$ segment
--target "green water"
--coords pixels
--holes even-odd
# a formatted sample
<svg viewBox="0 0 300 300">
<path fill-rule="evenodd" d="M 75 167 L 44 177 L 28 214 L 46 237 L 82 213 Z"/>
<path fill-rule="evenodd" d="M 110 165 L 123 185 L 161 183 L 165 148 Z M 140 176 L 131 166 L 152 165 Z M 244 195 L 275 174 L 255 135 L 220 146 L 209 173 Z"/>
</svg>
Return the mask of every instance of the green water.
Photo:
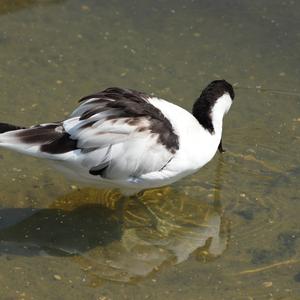
<svg viewBox="0 0 300 300">
<path fill-rule="evenodd" d="M 0 158 L 0 299 L 90 299 L 94 300 L 123 299 L 300 299 L 300 204 L 299 189 L 300 167 L 300 36 L 299 1 L 166 1 L 26 0 L 11 1 L 1 0 L 0 5 L 0 121 L 28 125 L 62 119 L 75 108 L 77 99 L 89 93 L 111 86 L 129 87 L 158 95 L 189 109 L 203 87 L 213 79 L 224 78 L 235 85 L 236 100 L 225 120 L 223 143 L 228 152 L 217 156 L 196 174 L 166 188 L 146 192 L 139 202 L 132 199 L 123 200 L 114 192 L 83 188 L 59 175 L 43 162 L 1 149 Z"/>
</svg>

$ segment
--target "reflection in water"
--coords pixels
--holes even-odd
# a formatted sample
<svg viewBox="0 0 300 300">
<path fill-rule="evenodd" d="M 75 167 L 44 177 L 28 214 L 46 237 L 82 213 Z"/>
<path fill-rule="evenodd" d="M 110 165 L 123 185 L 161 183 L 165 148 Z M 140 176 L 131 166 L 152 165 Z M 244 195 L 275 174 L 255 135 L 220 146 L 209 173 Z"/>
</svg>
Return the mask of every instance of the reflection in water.
<svg viewBox="0 0 300 300">
<path fill-rule="evenodd" d="M 68 256 L 75 262 L 80 264 L 82 269 L 99 278 L 126 282 L 146 276 L 151 272 L 159 270 L 162 266 L 176 264 L 184 261 L 193 253 L 197 258 L 211 259 L 219 255 L 225 250 L 227 242 L 227 229 L 223 222 L 219 207 L 202 202 L 198 199 L 193 199 L 166 187 L 166 189 L 147 191 L 139 200 L 132 198 L 122 199 L 111 192 L 107 194 L 87 189 L 71 193 L 56 201 L 51 208 L 38 210 L 26 209 L 1 209 L 0 214 L 0 252 L 9 254 L 22 255 L 45 255 Z"/>
<path fill-rule="evenodd" d="M 0 237 L 1 241 L 0 248 L 0 252 L 8 252 L 12 254 L 29 255 L 37 255 L 45 253 L 57 255 L 69 255 L 73 253 L 79 253 L 87 251 L 92 248 L 109 243 L 113 240 L 120 238 L 121 228 L 117 221 L 112 219 L 113 211 L 97 204 L 95 205 L 83 205 L 71 211 L 67 211 L 63 209 L 42 209 L 37 211 L 29 209 L 2 209 L 0 212 L 0 217 L 4 227 L 0 232 Z M 11 226 L 7 227 L 6 220 L 7 218 L 14 220 L 21 217 L 23 220 Z"/>
</svg>

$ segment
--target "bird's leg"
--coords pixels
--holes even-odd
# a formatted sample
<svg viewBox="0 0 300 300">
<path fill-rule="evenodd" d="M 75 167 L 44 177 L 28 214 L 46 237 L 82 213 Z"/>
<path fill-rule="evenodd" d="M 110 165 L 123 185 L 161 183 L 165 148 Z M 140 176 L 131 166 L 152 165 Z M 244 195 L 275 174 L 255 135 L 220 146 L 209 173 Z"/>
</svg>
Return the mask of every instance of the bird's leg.
<svg viewBox="0 0 300 300">
<path fill-rule="evenodd" d="M 225 151 L 227 150 L 223 149 L 222 144 L 222 138 L 218 147 L 219 152 L 222 153 L 227 152 Z"/>
<path fill-rule="evenodd" d="M 119 223 L 120 221 L 120 224 L 124 224 L 124 212 L 126 201 L 128 201 L 128 198 L 125 196 L 121 196 L 117 203 L 116 208 L 116 216 Z"/>
<path fill-rule="evenodd" d="M 142 191 L 136 194 L 137 195 L 132 196 L 132 199 L 142 207 L 145 212 L 146 210 L 146 212 L 150 218 L 152 225 L 151 223 L 151 227 L 156 227 L 158 222 L 158 218 L 154 212 L 153 213 L 152 209 L 147 206 L 141 199 L 141 196 L 142 198 L 144 192 Z"/>
<path fill-rule="evenodd" d="M 221 195 L 222 189 L 223 176 L 224 162 L 224 158 L 223 156 L 219 156 L 217 162 L 216 170 L 215 174 L 213 199 L 214 199 L 213 205 L 216 211 L 218 211 L 219 214 L 222 215 Z"/>
</svg>

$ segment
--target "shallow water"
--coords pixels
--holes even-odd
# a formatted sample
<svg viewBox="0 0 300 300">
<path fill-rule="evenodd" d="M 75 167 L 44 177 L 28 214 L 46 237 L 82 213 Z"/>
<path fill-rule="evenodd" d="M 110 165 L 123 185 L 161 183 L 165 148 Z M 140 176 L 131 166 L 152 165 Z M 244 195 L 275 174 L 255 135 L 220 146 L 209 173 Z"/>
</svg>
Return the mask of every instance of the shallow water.
<svg viewBox="0 0 300 300">
<path fill-rule="evenodd" d="M 225 120 L 224 143 L 227 152 L 217 156 L 196 174 L 168 187 L 146 192 L 140 201 L 121 199 L 116 192 L 83 188 L 61 176 L 43 162 L 1 149 L 0 198 L 0 299 L 280 299 L 300 299 L 300 233 L 299 226 L 300 130 L 300 62 L 299 3 L 295 1 L 97 1 L 5 0 L 0 2 L 0 121 L 26 125 L 63 119 L 76 105 L 77 98 L 109 86 L 129 87 L 158 95 L 189 109 L 202 88 L 212 79 L 225 78 L 236 86 L 236 100 Z"/>
</svg>

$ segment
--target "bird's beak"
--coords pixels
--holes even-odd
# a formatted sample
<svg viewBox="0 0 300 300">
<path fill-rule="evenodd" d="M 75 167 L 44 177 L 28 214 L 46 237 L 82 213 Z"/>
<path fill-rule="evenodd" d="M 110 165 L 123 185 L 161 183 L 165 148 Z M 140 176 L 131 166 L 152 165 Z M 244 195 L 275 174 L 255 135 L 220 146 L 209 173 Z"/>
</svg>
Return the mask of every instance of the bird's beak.
<svg viewBox="0 0 300 300">
<path fill-rule="evenodd" d="M 222 153 L 226 151 L 226 150 L 223 149 L 222 144 L 222 138 L 218 147 L 219 152 Z"/>
</svg>

